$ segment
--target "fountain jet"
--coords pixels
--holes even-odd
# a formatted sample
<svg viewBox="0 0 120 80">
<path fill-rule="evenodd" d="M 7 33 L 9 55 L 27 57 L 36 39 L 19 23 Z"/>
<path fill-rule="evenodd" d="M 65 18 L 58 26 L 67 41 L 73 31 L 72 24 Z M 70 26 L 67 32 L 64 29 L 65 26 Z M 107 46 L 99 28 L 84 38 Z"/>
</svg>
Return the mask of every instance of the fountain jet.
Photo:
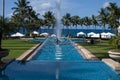
<svg viewBox="0 0 120 80">
<path fill-rule="evenodd" d="M 61 1 L 60 0 L 56 0 L 56 31 L 55 29 L 56 33 L 56 36 L 59 40 L 61 36 L 61 17 L 60 12 L 61 8 L 60 7 Z"/>
</svg>

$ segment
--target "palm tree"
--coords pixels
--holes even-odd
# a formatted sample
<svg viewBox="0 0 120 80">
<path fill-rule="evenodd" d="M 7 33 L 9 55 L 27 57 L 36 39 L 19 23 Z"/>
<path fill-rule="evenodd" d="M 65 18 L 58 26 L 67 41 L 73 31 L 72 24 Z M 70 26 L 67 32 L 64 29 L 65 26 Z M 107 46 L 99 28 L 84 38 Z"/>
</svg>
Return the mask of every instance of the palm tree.
<svg viewBox="0 0 120 80">
<path fill-rule="evenodd" d="M 69 13 L 65 13 L 67 14 L 63 16 L 62 21 L 62 23 L 65 27 L 66 25 L 67 31 L 68 29 L 68 34 L 66 35 L 69 35 L 69 27 L 71 24 L 71 15 Z"/>
<path fill-rule="evenodd" d="M 32 6 L 29 6 L 30 2 L 26 0 L 17 0 L 17 2 L 14 2 L 16 6 L 16 7 L 11 8 L 14 10 L 12 18 L 13 22 L 14 20 L 17 25 L 19 26 L 17 27 L 21 27 L 21 26 L 25 28 L 26 21 L 28 17 L 29 13 L 28 15 L 28 9 Z M 19 24 L 17 24 L 17 23 L 18 23 Z M 18 29 L 19 29 L 20 28 L 18 28 Z"/>
<path fill-rule="evenodd" d="M 116 29 L 116 33 L 117 33 L 117 29 L 120 23 L 119 24 L 120 14 L 120 8 L 115 4 L 117 3 L 109 3 L 109 6 L 105 9 L 107 9 L 109 14 L 108 19 L 109 20 L 108 23 L 109 27 L 115 29 Z"/>
<path fill-rule="evenodd" d="M 84 16 L 84 25 L 89 26 L 90 28 L 91 23 L 91 19 L 90 18 L 86 16 L 85 18 Z"/>
<path fill-rule="evenodd" d="M 82 28 L 83 29 L 84 22 L 84 18 L 82 18 L 79 20 L 79 24 Z"/>
<path fill-rule="evenodd" d="M 39 18 L 37 17 L 41 14 L 36 13 L 31 6 L 30 8 L 29 6 L 28 10 L 27 15 L 28 13 L 26 20 L 26 27 L 29 32 L 30 34 L 31 32 L 31 31 L 39 29 Z"/>
<path fill-rule="evenodd" d="M 43 15 L 45 24 L 46 27 L 47 25 L 49 31 L 50 27 L 54 27 L 55 23 L 55 18 L 52 12 L 50 11 L 47 12 Z"/>
<path fill-rule="evenodd" d="M 72 18 L 72 22 L 71 22 L 73 26 L 76 26 L 76 34 L 77 32 L 77 27 L 80 23 L 80 17 L 76 15 L 77 16 L 73 16 Z"/>
<path fill-rule="evenodd" d="M 103 29 L 102 29 L 104 33 L 104 30 L 107 23 L 108 25 L 108 16 L 109 14 L 105 8 L 101 8 L 100 12 L 99 10 L 99 15 L 97 17 L 99 22 L 100 23 L 98 24 L 103 26 Z"/>
<path fill-rule="evenodd" d="M 94 24 L 95 28 L 95 30 L 97 25 L 98 25 L 97 19 L 93 14 L 92 17 L 91 22 L 93 26 Z"/>
</svg>

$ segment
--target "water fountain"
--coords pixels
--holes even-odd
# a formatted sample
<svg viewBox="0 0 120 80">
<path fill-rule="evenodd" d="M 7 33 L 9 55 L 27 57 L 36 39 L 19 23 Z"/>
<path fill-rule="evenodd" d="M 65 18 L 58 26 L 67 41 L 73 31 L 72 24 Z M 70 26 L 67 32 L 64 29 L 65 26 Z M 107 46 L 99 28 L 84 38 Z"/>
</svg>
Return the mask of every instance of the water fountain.
<svg viewBox="0 0 120 80">
<path fill-rule="evenodd" d="M 61 4 L 60 0 L 56 0 L 56 44 L 57 42 L 56 47 L 56 55 L 55 53 L 57 62 L 56 65 L 56 80 L 59 80 L 59 69 L 60 65 L 59 60 L 61 59 L 62 53 L 61 49 L 59 44 L 61 36 L 61 22 L 60 9 L 60 2 Z"/>
<path fill-rule="evenodd" d="M 61 4 L 60 0 L 56 0 L 56 27 L 55 31 L 56 33 L 56 37 L 59 39 L 61 36 L 61 20 L 60 9 L 61 11 L 60 4 Z"/>
</svg>

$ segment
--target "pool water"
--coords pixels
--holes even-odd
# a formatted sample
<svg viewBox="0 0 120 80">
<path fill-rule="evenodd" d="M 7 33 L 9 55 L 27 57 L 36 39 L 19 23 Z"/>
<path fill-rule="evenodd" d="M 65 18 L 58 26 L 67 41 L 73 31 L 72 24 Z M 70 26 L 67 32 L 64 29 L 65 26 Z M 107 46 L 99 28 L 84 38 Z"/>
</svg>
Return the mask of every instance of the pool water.
<svg viewBox="0 0 120 80">
<path fill-rule="evenodd" d="M 88 61 L 83 58 L 79 53 L 74 46 L 73 42 L 70 40 L 66 38 L 59 40 L 61 41 L 56 41 L 56 39 L 54 38 L 50 38 L 46 40 L 45 40 L 43 44 L 39 47 L 37 52 L 35 56 L 29 61 L 15 61 L 13 62 L 4 69 L 0 75 L 0 80 L 120 80 L 119 76 L 118 76 L 114 70 L 113 70 L 103 62 L 101 61 Z"/>
<path fill-rule="evenodd" d="M 56 80 L 56 71 L 58 68 L 59 65 L 59 80 L 120 80 L 113 70 L 102 62 L 98 62 L 90 61 L 92 62 L 81 61 L 83 62 L 79 61 L 64 61 L 66 62 L 60 61 L 56 62 L 54 61 L 50 61 L 32 60 L 30 61 L 25 63 L 21 63 L 17 61 L 14 62 L 7 67 L 4 72 L 5 72 L 2 78 L 6 78 L 8 79 L 4 79 L 7 80 Z M 0 80 L 5 80 L 3 79 L 0 79 Z"/>
<path fill-rule="evenodd" d="M 50 39 L 46 40 L 45 44 L 41 47 L 43 48 L 40 48 L 36 54 L 37 55 L 33 57 L 33 60 L 56 60 L 58 57 L 58 59 L 66 61 L 67 60 L 85 60 L 83 58 L 78 52 L 75 47 L 73 43 L 71 45 L 71 41 L 68 39 L 64 38 L 62 42 L 59 42 L 59 45 L 57 45 L 56 40 L 55 38 L 48 38 Z M 59 55 L 56 54 L 58 51 Z"/>
</svg>

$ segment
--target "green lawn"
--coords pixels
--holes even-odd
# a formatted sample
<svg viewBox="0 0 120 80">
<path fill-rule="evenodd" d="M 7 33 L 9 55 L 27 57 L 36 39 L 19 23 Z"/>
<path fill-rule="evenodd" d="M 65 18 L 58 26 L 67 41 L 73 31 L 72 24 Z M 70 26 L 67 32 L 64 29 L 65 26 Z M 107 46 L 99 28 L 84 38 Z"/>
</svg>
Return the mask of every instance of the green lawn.
<svg viewBox="0 0 120 80">
<path fill-rule="evenodd" d="M 16 40 L 3 40 L 2 43 L 2 48 L 5 49 L 9 49 L 10 51 L 9 55 L 5 58 L 16 58 L 20 56 L 22 54 L 27 50 L 29 49 L 36 44 L 38 43 L 28 41 Z"/>
<path fill-rule="evenodd" d="M 93 54 L 96 56 L 100 59 L 104 58 L 108 58 L 109 57 L 108 52 L 109 50 L 113 50 L 115 48 L 109 44 L 108 40 L 102 40 L 101 42 L 97 41 L 96 40 L 95 44 L 83 43 L 78 43 L 83 46 L 87 49 Z"/>
</svg>

